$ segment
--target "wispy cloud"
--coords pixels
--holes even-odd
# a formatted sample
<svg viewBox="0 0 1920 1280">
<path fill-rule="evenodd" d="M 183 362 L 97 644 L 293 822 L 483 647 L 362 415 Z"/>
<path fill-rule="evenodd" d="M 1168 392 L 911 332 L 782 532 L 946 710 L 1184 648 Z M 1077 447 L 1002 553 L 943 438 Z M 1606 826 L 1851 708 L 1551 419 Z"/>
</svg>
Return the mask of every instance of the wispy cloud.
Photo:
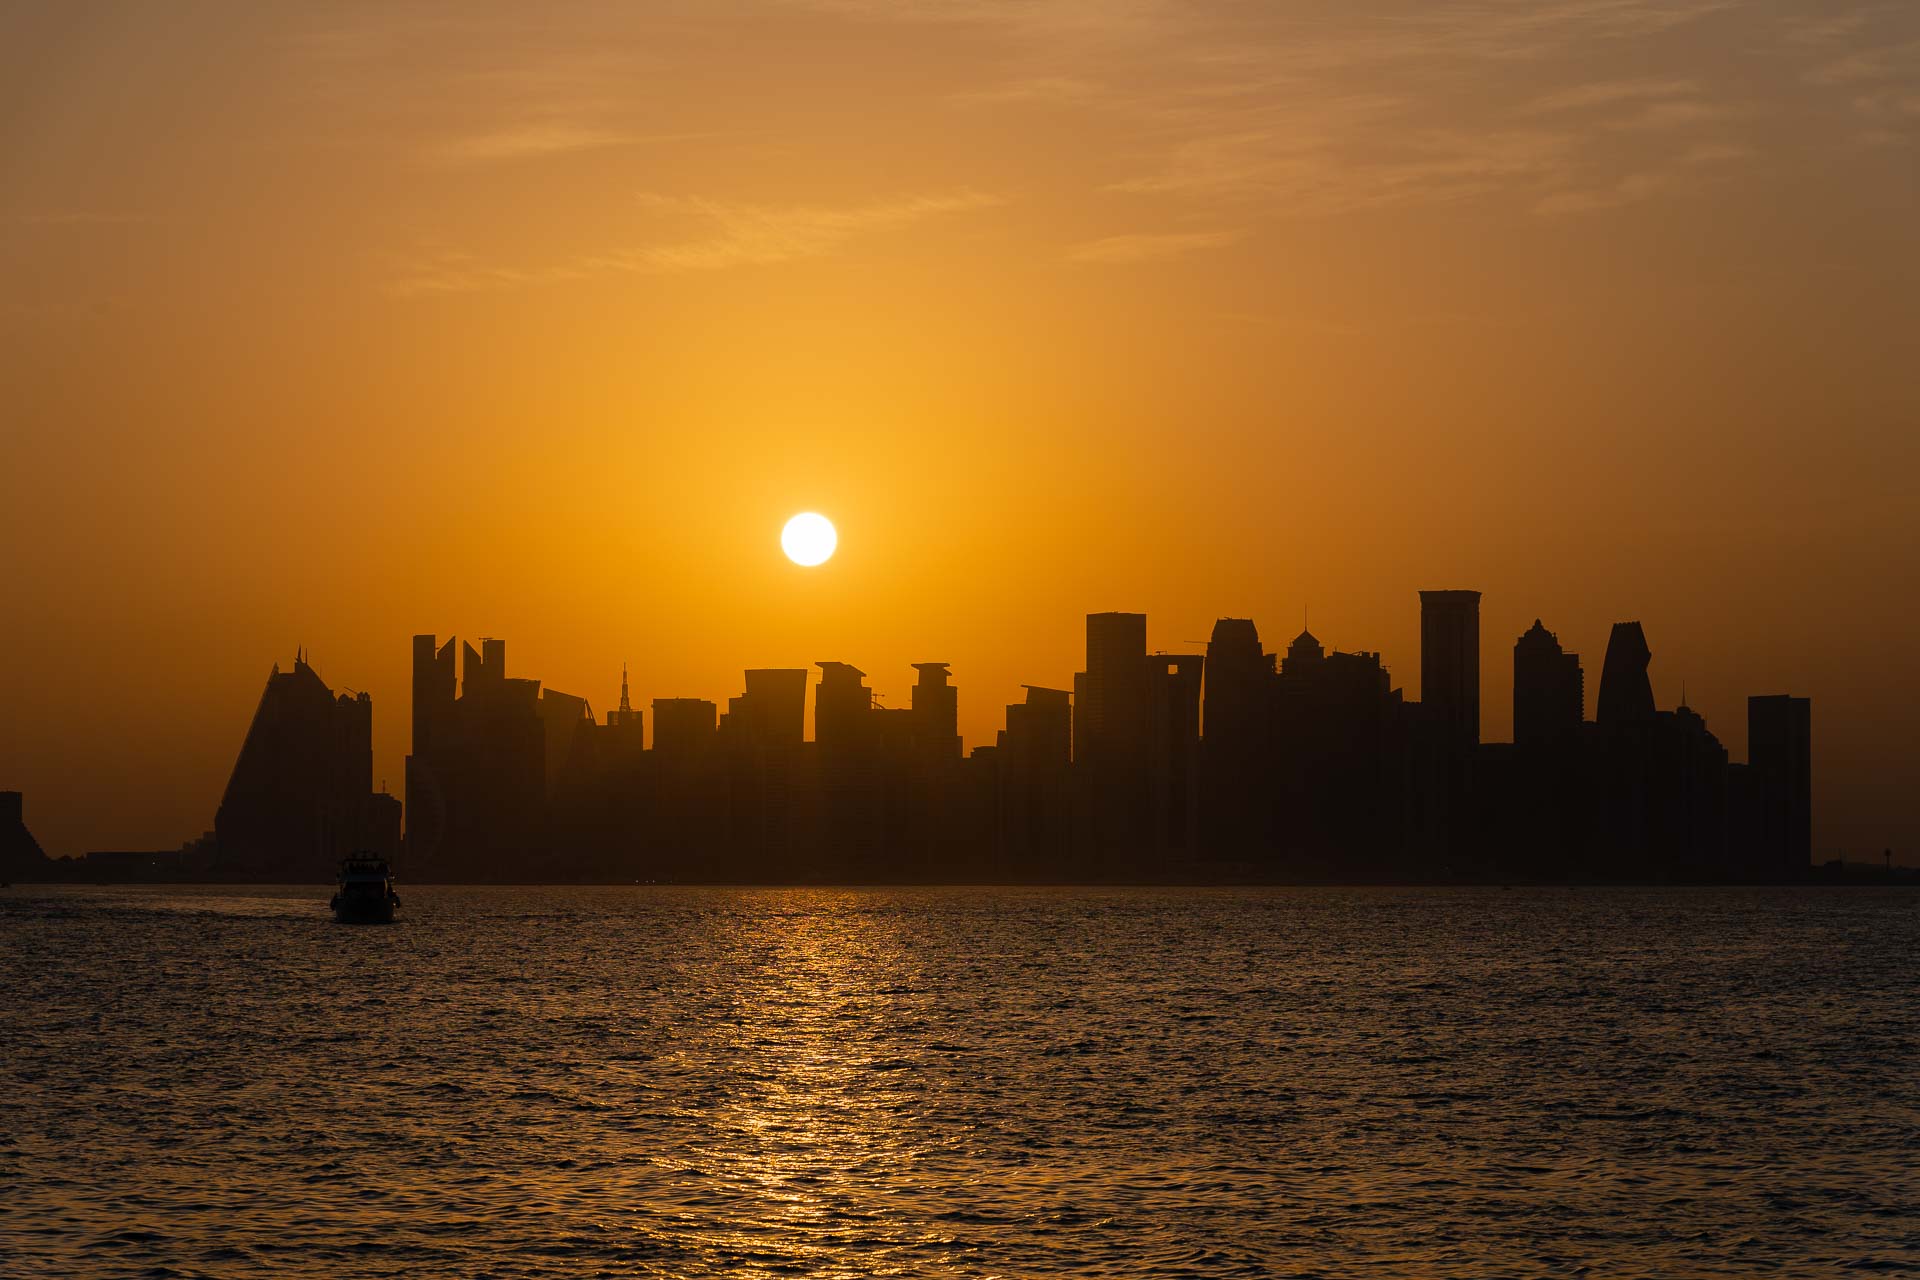
<svg viewBox="0 0 1920 1280">
<path fill-rule="evenodd" d="M 1521 108 L 1522 114 L 1546 114 L 1612 106 L 1625 102 L 1691 97 L 1699 93 L 1699 83 L 1688 79 L 1636 79 L 1582 84 L 1539 97 Z"/>
<path fill-rule="evenodd" d="M 1619 130 L 1642 130 L 1665 131 L 1691 129 L 1741 119 L 1750 113 L 1746 108 L 1730 104 L 1705 102 L 1696 100 L 1649 102 L 1628 116 L 1611 122 L 1610 127 Z"/>
<path fill-rule="evenodd" d="M 1804 78 L 1810 83 L 1826 86 L 1845 86 L 1877 81 L 1908 74 L 1920 66 L 1920 39 L 1891 44 L 1870 44 L 1837 57 L 1823 60 L 1810 69 Z"/>
<path fill-rule="evenodd" d="M 1823 56 L 1804 72 L 1805 83 L 1832 94 L 1837 104 L 1861 125 L 1854 138 L 1855 144 L 1875 149 L 1910 145 L 1920 116 L 1920 38 L 1886 38 L 1887 33 L 1864 21 L 1819 29 L 1806 42 L 1820 48 Z M 1901 33 L 1910 36 L 1916 24 L 1909 23 Z M 1844 47 L 1845 52 L 1833 53 L 1834 47 Z"/>
<path fill-rule="evenodd" d="M 1649 171 L 1633 173 L 1601 187 L 1556 192 L 1541 199 L 1533 208 L 1536 213 L 1547 216 L 1589 213 L 1635 203 L 1645 200 L 1672 185 L 1671 174 Z"/>
<path fill-rule="evenodd" d="M 429 148 L 428 158 L 445 163 L 463 164 L 532 159 L 625 145 L 637 140 L 633 136 L 609 129 L 557 122 L 519 124 L 454 139 Z"/>
<path fill-rule="evenodd" d="M 1001 83 L 964 91 L 951 95 L 951 100 L 962 105 L 994 106 L 1015 104 L 1088 102 L 1100 98 L 1106 92 L 1103 88 L 1086 80 L 1067 76 L 1041 76 Z"/>
<path fill-rule="evenodd" d="M 990 207 L 1003 203 L 1002 199 L 971 190 L 950 194 L 917 196 L 890 202 L 840 208 L 813 206 L 768 206 L 654 195 L 642 196 L 643 204 L 654 209 L 687 213 L 714 226 L 714 234 L 682 242 L 656 245 L 595 260 L 620 269 L 654 271 L 704 271 L 822 257 L 859 236 L 901 228 L 931 218 Z"/>
<path fill-rule="evenodd" d="M 1071 261 L 1083 263 L 1130 264 L 1169 258 L 1230 245 L 1242 237 L 1242 232 L 1231 230 L 1192 232 L 1120 234 L 1077 244 L 1068 249 L 1067 257 Z"/>
<path fill-rule="evenodd" d="M 83 210 L 54 210 L 25 212 L 8 215 L 7 220 L 22 225 L 52 227 L 121 226 L 147 223 L 153 221 L 149 216 L 135 213 L 91 211 Z"/>
<path fill-rule="evenodd" d="M 1566 169 L 1569 140 L 1564 133 L 1547 130 L 1410 129 L 1391 138 L 1300 135 L 1280 130 L 1198 139 L 1176 148 L 1170 167 L 1158 174 L 1115 183 L 1113 190 L 1144 194 L 1196 194 L 1257 204 L 1278 216 L 1320 216 L 1393 205 L 1450 201 L 1517 184 L 1538 185 L 1551 181 Z"/>
<path fill-rule="evenodd" d="M 1705 181 L 1716 167 L 1748 159 L 1754 154 L 1749 148 L 1731 145 L 1706 145 L 1691 149 L 1664 164 L 1630 173 L 1609 182 L 1584 188 L 1559 190 L 1540 199 L 1534 206 L 1534 212 L 1547 217 L 1592 213 L 1639 203 L 1666 192 Z"/>
<path fill-rule="evenodd" d="M 1632 181 L 1634 158 L 1623 134 L 1666 134 L 1679 141 L 1719 141 L 1715 133 L 1752 112 L 1683 61 L 1677 74 L 1595 76 L 1593 67 L 1630 65 L 1634 51 L 1680 28 L 1735 9 L 1744 0 L 1485 0 L 1470 6 L 1390 5 L 1364 23 L 1314 22 L 1296 13 L 1252 8 L 1241 23 L 1198 29 L 1187 42 L 1186 75 L 1163 78 L 1155 101 L 1123 104 L 1141 118 L 1142 164 L 1109 184 L 1109 190 L 1209 206 L 1261 207 L 1272 216 L 1321 216 L 1361 209 L 1511 195 L 1526 205 L 1571 187 L 1603 185 L 1584 171 L 1612 169 L 1612 181 Z"/>
<path fill-rule="evenodd" d="M 408 265 L 392 288 L 402 295 L 480 290 L 553 283 L 610 274 L 666 274 L 771 265 L 828 256 L 861 237 L 895 231 L 929 219 L 1002 205 L 1001 198 L 973 190 L 853 206 L 774 206 L 650 194 L 638 198 L 643 210 L 686 217 L 710 227 L 709 234 L 582 255 L 563 263 L 534 268 L 490 265 L 464 253 L 438 251 Z"/>
</svg>

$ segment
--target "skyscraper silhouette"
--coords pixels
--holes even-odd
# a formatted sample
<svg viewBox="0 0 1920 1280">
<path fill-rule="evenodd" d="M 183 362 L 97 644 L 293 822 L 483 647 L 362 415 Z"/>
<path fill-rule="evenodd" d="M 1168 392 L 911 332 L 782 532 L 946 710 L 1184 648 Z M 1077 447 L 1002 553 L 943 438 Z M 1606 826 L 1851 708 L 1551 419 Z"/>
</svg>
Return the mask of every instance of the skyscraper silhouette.
<svg viewBox="0 0 1920 1280">
<path fill-rule="evenodd" d="M 950 683 L 949 663 L 940 662 L 922 662 L 912 664 L 918 675 L 912 694 L 911 708 L 914 725 L 912 736 L 916 753 L 922 760 L 936 762 L 960 759 L 962 746 L 957 727 L 957 691 Z"/>
<path fill-rule="evenodd" d="M 1201 697 L 1205 658 L 1198 654 L 1156 654 L 1146 657 L 1149 731 L 1147 768 L 1152 871 L 1162 876 L 1175 874 L 1198 855 Z"/>
<path fill-rule="evenodd" d="M 709 700 L 689 698 L 655 698 L 652 703 L 654 726 L 653 750 L 666 757 L 688 759 L 702 755 L 712 745 L 717 729 L 717 706 Z"/>
<path fill-rule="evenodd" d="M 218 871 L 221 875 L 315 882 L 329 881 L 340 859 L 362 849 L 393 856 L 400 833 L 400 806 L 396 799 L 372 792 L 372 704 L 368 693 L 334 695 L 301 654 L 290 671 L 273 668 L 241 747 L 215 817 Z"/>
<path fill-rule="evenodd" d="M 1133 613 L 1111 612 L 1086 615 L 1086 670 L 1075 677 L 1074 756 L 1090 761 L 1137 762 L 1144 756 L 1148 713 L 1146 687 L 1146 615 Z"/>
<path fill-rule="evenodd" d="M 1513 689 L 1513 742 L 1525 748 L 1570 741 L 1579 732 L 1584 716 L 1584 678 L 1578 654 L 1564 652 L 1556 636 L 1537 619 L 1531 628 L 1516 641 L 1514 648 Z"/>
<path fill-rule="evenodd" d="M 1759 872 L 1766 878 L 1803 879 L 1812 867 L 1810 700 L 1799 697 L 1773 695 L 1748 698 L 1749 767 L 1753 776 Z"/>
<path fill-rule="evenodd" d="M 404 767 L 405 813 L 405 845 L 411 870 L 422 868 L 440 846 L 444 838 L 446 807 L 444 780 L 440 771 L 443 748 L 451 739 L 457 694 L 456 641 L 452 636 L 442 647 L 433 633 L 413 636 L 412 667 L 412 718 L 410 748 Z"/>
<path fill-rule="evenodd" d="M 608 713 L 607 724 L 618 728 L 641 723 L 641 713 L 632 707 L 627 667 L 623 662 L 618 709 Z"/>
<path fill-rule="evenodd" d="M 805 668 L 749 669 L 744 673 L 745 693 L 731 700 L 722 727 L 730 736 L 768 748 L 797 748 L 803 740 L 807 675 Z"/>
<path fill-rule="evenodd" d="M 1480 742 L 1479 592 L 1468 590 L 1421 590 L 1421 700 L 1443 741 L 1456 750 L 1469 750 Z"/>
<path fill-rule="evenodd" d="M 873 704 L 871 691 L 864 682 L 866 673 L 848 663 L 824 660 L 816 664 L 822 673 L 815 691 L 815 739 L 823 752 L 840 752 L 860 749 L 869 744 L 878 730 L 871 717 Z"/>
<path fill-rule="evenodd" d="M 1653 719 L 1656 708 L 1648 671 L 1651 655 L 1641 623 L 1634 621 L 1614 623 L 1607 645 L 1597 703 L 1596 719 L 1603 727 Z"/>
<path fill-rule="evenodd" d="M 880 706 L 857 666 L 820 662 L 812 742 L 806 742 L 805 669 L 752 669 L 722 718 L 704 698 L 654 699 L 650 751 L 624 665 L 617 707 L 597 726 L 585 700 L 507 674 L 504 642 L 413 637 L 413 749 L 408 758 L 407 878 L 425 880 L 631 879 L 806 880 L 1063 879 L 1470 880 L 1475 878 L 1634 881 L 1806 878 L 1812 857 L 1808 702 L 1784 696 L 1750 700 L 1751 764 L 1733 765 L 1703 719 L 1685 706 L 1662 713 L 1653 703 L 1646 636 L 1638 623 L 1617 623 L 1609 640 L 1597 724 L 1584 724 L 1580 663 L 1538 619 L 1514 644 L 1514 742 L 1476 745 L 1478 592 L 1422 592 L 1422 656 L 1434 704 L 1407 704 L 1377 652 L 1330 652 L 1304 629 L 1277 665 L 1250 619 L 1219 619 L 1205 654 L 1147 654 L 1144 614 L 1087 614 L 1087 660 L 1073 694 L 1029 684 L 994 743 L 961 757 L 957 693 L 947 663 L 917 662 L 910 708 Z M 97 865 L 107 878 L 144 874 L 313 879 L 344 849 L 380 844 L 399 825 L 393 798 L 370 794 L 370 700 L 329 691 L 300 655 L 291 672 L 272 674 L 209 839 L 170 854 L 103 852 Z"/>
<path fill-rule="evenodd" d="M 1133 865 L 1152 844 L 1148 766 L 1150 718 L 1145 614 L 1107 612 L 1086 615 L 1086 670 L 1075 674 L 1073 727 L 1076 792 L 1075 855 L 1080 874 L 1106 876 Z"/>
<path fill-rule="evenodd" d="M 18 791 L 0 791 L 0 880 L 22 880 L 44 876 L 50 868 L 44 852 L 25 824 L 23 794 Z"/>
<path fill-rule="evenodd" d="M 1261 856 L 1269 840 L 1271 746 L 1271 724 L 1276 673 L 1274 656 L 1263 652 L 1256 625 L 1249 619 L 1222 618 L 1215 622 L 1207 648 L 1204 668 L 1201 824 L 1205 848 L 1213 858 L 1240 862 Z"/>
</svg>

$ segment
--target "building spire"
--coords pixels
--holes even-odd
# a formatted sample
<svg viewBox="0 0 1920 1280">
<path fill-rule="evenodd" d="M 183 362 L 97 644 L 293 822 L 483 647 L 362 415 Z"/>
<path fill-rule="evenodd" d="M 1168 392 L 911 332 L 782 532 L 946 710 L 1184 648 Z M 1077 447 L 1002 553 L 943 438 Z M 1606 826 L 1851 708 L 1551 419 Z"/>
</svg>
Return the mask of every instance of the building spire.
<svg viewBox="0 0 1920 1280">
<path fill-rule="evenodd" d="M 619 707 L 620 712 L 625 713 L 631 712 L 629 693 L 627 664 L 623 661 L 621 688 Z"/>
</svg>

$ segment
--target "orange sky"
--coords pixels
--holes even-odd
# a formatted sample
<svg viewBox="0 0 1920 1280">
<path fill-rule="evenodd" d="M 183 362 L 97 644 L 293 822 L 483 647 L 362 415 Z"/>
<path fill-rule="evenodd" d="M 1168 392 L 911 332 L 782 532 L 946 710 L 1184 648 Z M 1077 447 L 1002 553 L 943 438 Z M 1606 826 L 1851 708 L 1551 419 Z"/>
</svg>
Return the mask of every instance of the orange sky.
<svg viewBox="0 0 1920 1280">
<path fill-rule="evenodd" d="M 311 7 L 216 3 L 12 6 L 0 18 L 0 661 L 0 787 L 26 790 L 29 821 L 50 851 L 169 846 L 206 828 L 269 666 L 306 644 L 329 682 L 373 693 L 378 774 L 401 789 L 411 632 L 507 637 L 510 669 L 611 707 L 627 659 L 638 698 L 738 694 L 742 667 L 851 660 L 901 706 L 917 659 L 953 662 L 967 743 L 987 742 L 1022 682 L 1069 685 L 1089 609 L 1146 610 L 1155 646 L 1186 649 L 1222 614 L 1253 615 L 1271 649 L 1297 632 L 1303 606 L 1325 642 L 1382 650 L 1397 682 L 1418 696 L 1417 588 L 1482 589 L 1486 737 L 1507 734 L 1511 641 L 1538 615 L 1586 659 L 1590 708 L 1609 622 L 1644 621 L 1661 705 L 1687 698 L 1742 759 L 1746 694 L 1788 691 L 1815 698 L 1817 857 L 1916 849 L 1920 416 L 1920 9 L 1896 4 L 1651 0 L 1213 4 L 1120 0 L 774 0 L 531 6 L 384 2 Z M 810 572 L 779 557 L 780 522 L 811 507 L 839 523 L 840 555 Z"/>
</svg>

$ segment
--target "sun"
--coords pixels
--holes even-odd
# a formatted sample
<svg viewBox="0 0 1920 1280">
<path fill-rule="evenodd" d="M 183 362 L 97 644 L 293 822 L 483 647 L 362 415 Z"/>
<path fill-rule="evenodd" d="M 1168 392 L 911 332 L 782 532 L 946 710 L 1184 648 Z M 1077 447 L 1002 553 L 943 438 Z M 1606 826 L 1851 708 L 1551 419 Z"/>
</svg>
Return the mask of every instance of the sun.
<svg viewBox="0 0 1920 1280">
<path fill-rule="evenodd" d="M 810 567 L 822 564 L 833 555 L 837 546 L 837 533 L 832 523 L 824 516 L 811 512 L 803 512 L 792 517 L 786 524 L 781 535 L 781 545 L 786 555 L 796 564 Z"/>
</svg>

